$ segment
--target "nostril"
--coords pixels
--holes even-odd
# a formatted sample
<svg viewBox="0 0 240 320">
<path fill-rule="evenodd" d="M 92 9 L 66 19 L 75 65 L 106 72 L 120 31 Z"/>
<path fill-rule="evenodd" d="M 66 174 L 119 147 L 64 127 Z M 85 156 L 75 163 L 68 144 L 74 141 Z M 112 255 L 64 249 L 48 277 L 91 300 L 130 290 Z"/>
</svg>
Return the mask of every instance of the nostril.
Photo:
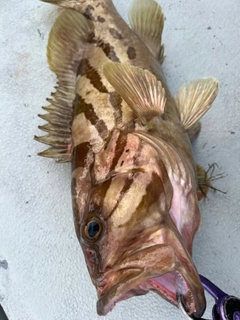
<svg viewBox="0 0 240 320">
<path fill-rule="evenodd" d="M 110 266 L 106 266 L 105 271 L 106 272 L 110 270 L 112 268 Z"/>
<path fill-rule="evenodd" d="M 96 263 L 96 255 L 95 251 L 88 249 L 86 250 L 87 254 L 87 257 L 89 262 L 92 263 Z"/>
</svg>

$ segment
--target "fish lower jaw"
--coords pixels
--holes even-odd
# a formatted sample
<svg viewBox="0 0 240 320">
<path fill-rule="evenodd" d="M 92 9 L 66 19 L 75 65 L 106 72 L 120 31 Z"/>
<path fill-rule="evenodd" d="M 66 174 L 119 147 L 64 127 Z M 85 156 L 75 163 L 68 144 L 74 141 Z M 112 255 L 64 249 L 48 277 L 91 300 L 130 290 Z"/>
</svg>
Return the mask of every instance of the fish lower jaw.
<svg viewBox="0 0 240 320">
<path fill-rule="evenodd" d="M 157 293 L 162 297 L 172 303 L 173 305 L 178 306 L 180 297 L 184 308 L 189 315 L 193 314 L 196 311 L 194 299 L 189 286 L 183 277 L 178 273 L 178 272 L 174 271 L 159 277 L 149 279 L 147 282 L 149 286 L 149 290 L 155 291 Z"/>
<path fill-rule="evenodd" d="M 173 305 L 178 306 L 178 297 L 181 296 L 182 302 L 187 313 L 191 315 L 195 312 L 195 305 L 194 300 L 188 285 L 184 279 L 179 273 L 175 271 L 170 272 L 165 274 L 158 277 L 151 277 L 147 279 L 142 280 L 142 272 L 138 272 L 138 275 L 133 276 L 130 280 L 129 278 L 117 284 L 112 287 L 107 291 L 100 296 L 97 305 L 97 311 L 99 315 L 105 315 L 113 309 L 118 302 L 125 300 L 133 296 L 143 295 L 148 293 L 151 290 L 157 293 L 162 297 L 173 304 Z"/>
</svg>

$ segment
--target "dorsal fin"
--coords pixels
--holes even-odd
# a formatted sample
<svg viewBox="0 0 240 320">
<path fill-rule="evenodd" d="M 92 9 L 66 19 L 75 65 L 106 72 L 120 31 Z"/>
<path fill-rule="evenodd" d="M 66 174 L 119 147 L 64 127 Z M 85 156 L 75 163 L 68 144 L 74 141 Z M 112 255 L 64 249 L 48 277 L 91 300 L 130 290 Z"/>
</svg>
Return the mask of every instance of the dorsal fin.
<svg viewBox="0 0 240 320">
<path fill-rule="evenodd" d="M 144 122 L 149 120 L 155 116 L 160 116 L 164 113 L 164 109 L 166 100 L 165 95 L 165 91 L 161 83 L 153 74 L 146 70 L 136 67 L 130 65 L 111 62 L 109 62 L 104 65 L 103 70 L 105 76 L 114 88 L 122 97 L 126 101 L 128 105 L 139 118 Z"/>
<path fill-rule="evenodd" d="M 161 44 L 162 33 L 164 25 L 164 15 L 162 10 L 158 3 L 154 0 L 135 0 L 130 8 L 129 13 L 129 18 L 130 24 L 132 28 L 144 42 L 148 47 L 154 56 L 162 63 L 164 59 L 164 45 Z"/>
<path fill-rule="evenodd" d="M 73 10 L 64 10 L 59 16 L 53 26 L 50 33 L 48 42 L 47 53 L 48 61 L 50 69 L 57 75 L 58 80 L 58 84 L 56 92 L 51 94 L 52 98 L 47 100 L 51 104 L 47 107 L 42 107 L 49 113 L 39 116 L 49 123 L 38 128 L 49 133 L 48 135 L 41 137 L 34 136 L 37 141 L 50 145 L 51 148 L 38 154 L 42 156 L 56 158 L 60 161 L 71 161 L 71 128 L 73 109 L 73 104 L 75 97 L 75 88 L 79 64 L 87 45 L 87 41 L 90 35 L 93 31 L 93 26 L 91 22 L 86 19 L 83 15 Z"/>
<path fill-rule="evenodd" d="M 218 82 L 215 78 L 209 77 L 211 78 L 204 78 L 191 81 L 189 84 L 186 84 L 181 87 L 175 97 L 175 101 L 179 112 L 182 124 L 186 131 L 190 130 L 210 108 L 217 95 L 218 89 Z"/>
</svg>

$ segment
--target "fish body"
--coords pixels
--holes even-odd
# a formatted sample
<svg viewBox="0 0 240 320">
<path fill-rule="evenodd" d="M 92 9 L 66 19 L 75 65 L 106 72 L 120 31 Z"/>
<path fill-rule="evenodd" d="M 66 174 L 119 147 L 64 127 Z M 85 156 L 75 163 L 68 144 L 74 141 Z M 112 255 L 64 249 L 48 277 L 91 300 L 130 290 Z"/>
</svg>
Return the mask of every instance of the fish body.
<svg viewBox="0 0 240 320">
<path fill-rule="evenodd" d="M 217 81 L 212 78 L 200 79 L 183 86 L 175 97 L 171 95 L 161 68 L 164 56 L 161 40 L 164 18 L 160 6 L 153 0 L 135 0 L 130 11 L 131 29 L 118 13 L 111 0 L 45 0 L 66 8 L 57 19 L 50 33 L 48 47 L 48 60 L 51 70 L 56 73 L 58 80 L 57 90 L 48 101 L 51 105 L 43 108 L 49 113 L 41 117 L 49 122 L 41 128 L 49 134 L 35 139 L 52 146 L 39 155 L 56 158 L 60 161 L 72 161 L 72 193 L 74 217 L 76 232 L 84 253 L 89 272 L 98 294 L 97 312 L 102 315 L 107 314 L 118 301 L 153 290 L 172 303 L 177 306 L 180 298 L 189 314 L 200 318 L 206 308 L 203 288 L 191 257 L 193 239 L 201 221 L 197 195 L 198 183 L 190 141 L 200 130 L 199 119 L 210 107 L 217 94 Z"/>
</svg>

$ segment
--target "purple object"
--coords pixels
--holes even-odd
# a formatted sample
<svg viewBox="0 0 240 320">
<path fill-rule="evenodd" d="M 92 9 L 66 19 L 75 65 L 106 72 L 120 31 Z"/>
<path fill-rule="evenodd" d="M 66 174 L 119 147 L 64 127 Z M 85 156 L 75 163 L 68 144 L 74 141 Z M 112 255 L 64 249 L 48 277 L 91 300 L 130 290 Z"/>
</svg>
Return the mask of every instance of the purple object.
<svg viewBox="0 0 240 320">
<path fill-rule="evenodd" d="M 215 304 L 213 308 L 212 313 L 213 320 L 240 320 L 240 299 L 237 298 L 233 296 L 231 296 L 224 292 L 209 280 L 206 278 L 200 275 L 200 278 L 203 285 L 205 289 L 215 300 Z"/>
<path fill-rule="evenodd" d="M 233 319 L 236 320 L 240 320 L 240 311 L 236 311 L 234 314 Z"/>
</svg>

